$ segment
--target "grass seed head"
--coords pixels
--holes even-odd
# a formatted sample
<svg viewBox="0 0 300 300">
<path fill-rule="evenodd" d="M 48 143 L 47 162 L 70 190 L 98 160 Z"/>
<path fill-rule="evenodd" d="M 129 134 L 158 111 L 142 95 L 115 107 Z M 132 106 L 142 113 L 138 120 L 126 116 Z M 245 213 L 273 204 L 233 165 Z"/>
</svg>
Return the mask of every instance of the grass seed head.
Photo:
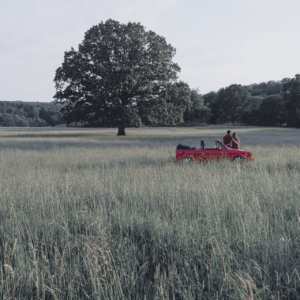
<svg viewBox="0 0 300 300">
<path fill-rule="evenodd" d="M 247 300 L 253 300 L 253 294 L 250 282 L 248 280 L 246 281 L 247 287 Z"/>
<path fill-rule="evenodd" d="M 221 264 L 223 275 L 224 281 L 226 278 L 226 272 L 224 258 L 223 256 L 221 259 Z"/>
</svg>

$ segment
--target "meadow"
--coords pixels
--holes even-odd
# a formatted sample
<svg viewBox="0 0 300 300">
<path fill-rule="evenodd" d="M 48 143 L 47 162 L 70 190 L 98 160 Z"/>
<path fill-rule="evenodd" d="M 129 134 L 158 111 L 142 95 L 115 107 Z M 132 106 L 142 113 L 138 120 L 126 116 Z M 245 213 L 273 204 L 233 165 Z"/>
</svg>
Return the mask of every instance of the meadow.
<svg viewBox="0 0 300 300">
<path fill-rule="evenodd" d="M 31 128 L 0 128 L 0 299 L 117 299 L 161 300 L 188 299 L 300 299 L 300 133 L 299 129 L 231 126 L 231 130 L 238 133 L 243 149 L 252 151 L 256 161 L 240 165 L 225 161 L 217 163 L 182 165 L 174 162 L 176 144 L 180 143 L 197 146 L 203 138 L 208 146 L 214 146 L 214 139 L 221 139 L 227 130 L 225 126 L 187 127 L 126 129 L 127 137 L 116 137 L 117 129 Z"/>
</svg>

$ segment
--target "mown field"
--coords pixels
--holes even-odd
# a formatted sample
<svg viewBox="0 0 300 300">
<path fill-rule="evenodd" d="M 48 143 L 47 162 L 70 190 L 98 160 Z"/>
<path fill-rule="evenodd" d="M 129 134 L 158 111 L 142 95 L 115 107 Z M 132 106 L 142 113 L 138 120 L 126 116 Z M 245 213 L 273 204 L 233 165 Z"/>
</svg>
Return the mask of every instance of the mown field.
<svg viewBox="0 0 300 300">
<path fill-rule="evenodd" d="M 163 299 L 300 299 L 300 133 L 299 129 L 244 127 L 231 127 L 242 141 L 242 149 L 252 150 L 255 161 L 241 166 L 228 162 L 187 165 L 174 164 L 175 148 L 178 143 L 198 146 L 203 138 L 208 146 L 213 146 L 215 138 L 222 138 L 228 128 L 219 126 L 188 128 L 155 128 L 127 129 L 127 137 L 116 137 L 117 129 L 96 129 L 44 128 L 40 129 L 0 128 L 0 298 L 5 299 L 136 299 L 142 300 Z"/>
</svg>

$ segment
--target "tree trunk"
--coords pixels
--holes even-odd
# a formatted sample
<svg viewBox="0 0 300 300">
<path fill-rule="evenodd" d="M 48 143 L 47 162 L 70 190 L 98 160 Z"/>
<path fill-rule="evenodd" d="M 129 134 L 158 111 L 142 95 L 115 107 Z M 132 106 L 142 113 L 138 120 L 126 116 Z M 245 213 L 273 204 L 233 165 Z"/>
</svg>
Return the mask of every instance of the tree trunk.
<svg viewBox="0 0 300 300">
<path fill-rule="evenodd" d="M 117 136 L 126 136 L 125 129 L 125 127 L 118 127 L 118 132 Z"/>
</svg>

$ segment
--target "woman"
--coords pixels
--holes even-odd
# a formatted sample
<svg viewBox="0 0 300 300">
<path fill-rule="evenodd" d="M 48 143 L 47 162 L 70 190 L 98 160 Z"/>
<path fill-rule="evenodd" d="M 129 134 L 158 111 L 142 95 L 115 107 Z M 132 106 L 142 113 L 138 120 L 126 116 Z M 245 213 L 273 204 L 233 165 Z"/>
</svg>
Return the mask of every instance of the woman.
<svg viewBox="0 0 300 300">
<path fill-rule="evenodd" d="M 239 149 L 240 145 L 240 140 L 238 138 L 236 133 L 234 132 L 232 136 L 233 137 L 232 142 L 231 148 L 235 149 Z"/>
</svg>

